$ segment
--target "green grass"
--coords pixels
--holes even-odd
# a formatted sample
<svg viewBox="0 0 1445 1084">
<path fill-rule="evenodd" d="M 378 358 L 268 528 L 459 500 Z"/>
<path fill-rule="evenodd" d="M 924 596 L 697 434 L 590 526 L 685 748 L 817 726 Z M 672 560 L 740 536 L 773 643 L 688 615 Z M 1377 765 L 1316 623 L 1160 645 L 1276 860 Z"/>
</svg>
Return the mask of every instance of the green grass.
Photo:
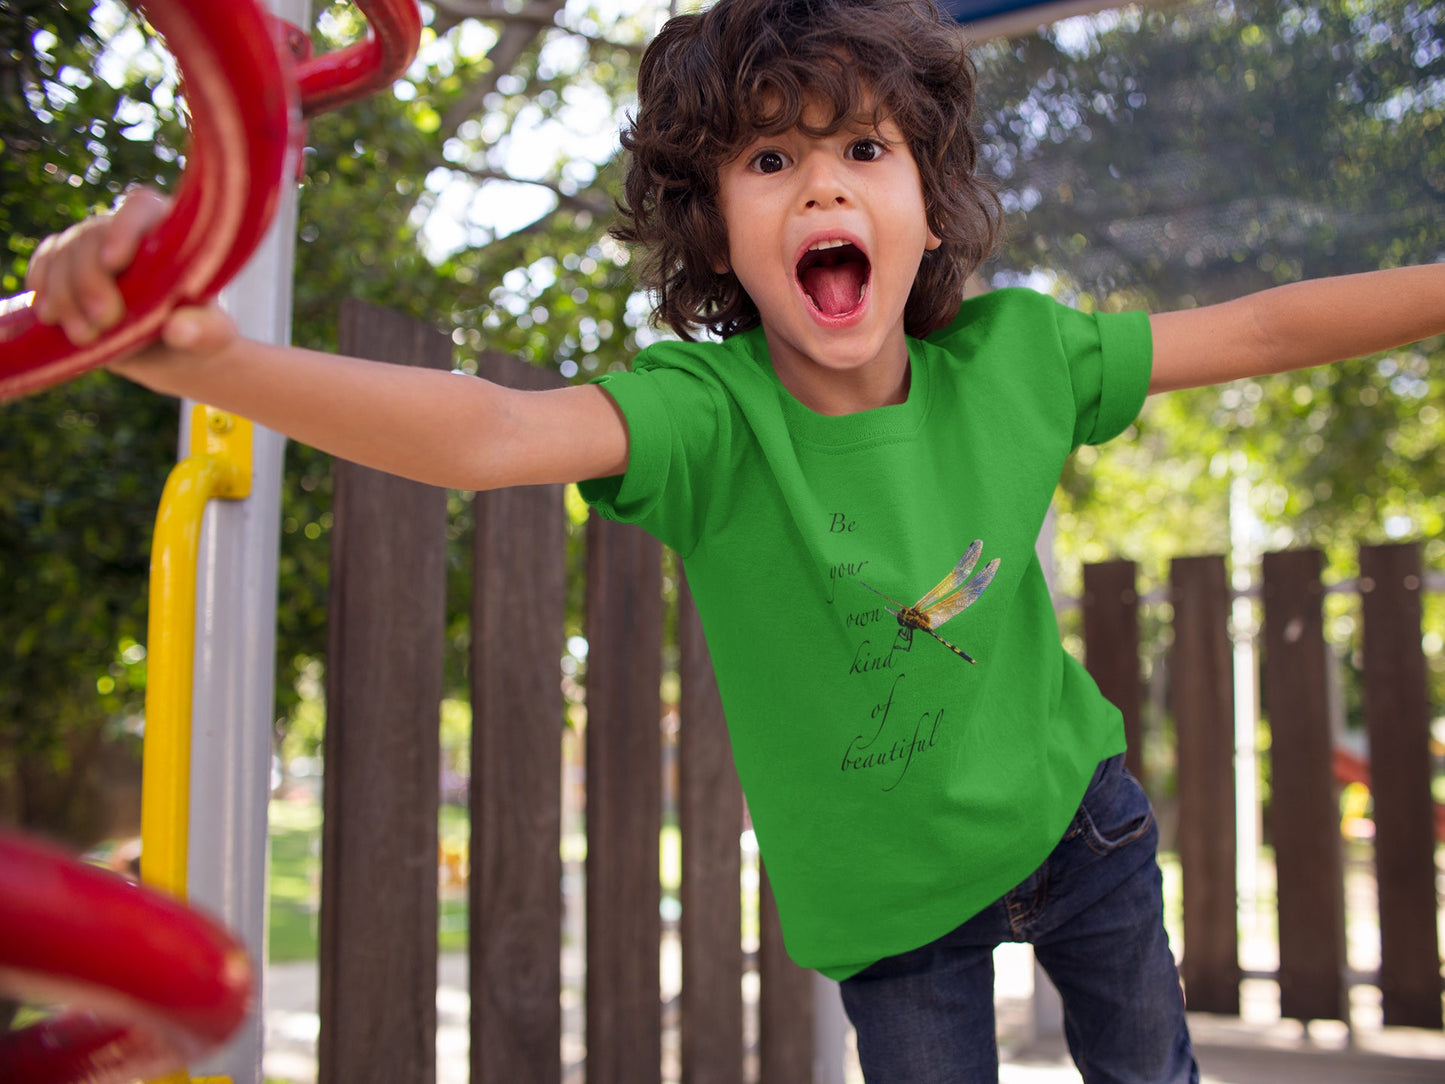
<svg viewBox="0 0 1445 1084">
<path fill-rule="evenodd" d="M 296 800 L 277 800 L 270 804 L 270 828 L 269 961 L 273 963 L 315 959 L 317 955 L 322 814 L 319 803 Z M 467 950 L 467 894 L 465 886 L 448 885 L 440 893 L 439 924 L 439 950 L 445 953 Z M 663 895 L 677 898 L 681 872 L 681 842 L 676 823 L 663 824 L 659 840 L 659 871 Z M 466 808 L 444 805 L 439 817 L 439 836 L 443 843 L 466 842 L 471 831 Z M 576 862 L 585 859 L 585 837 L 572 834 L 562 842 L 565 857 Z"/>
<path fill-rule="evenodd" d="M 319 804 L 294 801 L 277 801 L 270 804 L 269 932 L 268 959 L 273 963 L 316 958 L 317 953 L 317 923 L 319 904 L 321 811 Z"/>
<path fill-rule="evenodd" d="M 319 905 L 321 813 L 320 804 L 289 800 L 271 802 L 269 814 L 270 849 L 269 886 L 269 961 L 275 963 L 314 959 L 317 955 Z M 464 951 L 467 945 L 467 902 L 465 889 L 452 888 L 442 894 L 439 918 L 439 949 L 443 952 Z M 439 829 L 442 839 L 467 839 L 469 828 L 466 810 L 443 806 Z"/>
</svg>

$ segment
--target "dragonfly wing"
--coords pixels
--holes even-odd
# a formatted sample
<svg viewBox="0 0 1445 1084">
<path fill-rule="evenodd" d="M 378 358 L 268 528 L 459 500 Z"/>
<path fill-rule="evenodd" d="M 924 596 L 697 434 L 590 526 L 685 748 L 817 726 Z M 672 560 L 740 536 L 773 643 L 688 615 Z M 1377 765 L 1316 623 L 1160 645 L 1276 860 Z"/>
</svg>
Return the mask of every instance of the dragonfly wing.
<svg viewBox="0 0 1445 1084">
<path fill-rule="evenodd" d="M 982 540 L 976 540 L 969 547 L 949 574 L 915 604 L 915 609 L 925 611 L 955 590 L 968 579 L 982 553 L 983 545 Z"/>
<path fill-rule="evenodd" d="M 955 593 L 923 611 L 930 629 L 937 628 L 975 602 L 992 581 L 1000 563 L 1000 559 L 996 558 L 986 565 L 974 579 Z"/>
</svg>

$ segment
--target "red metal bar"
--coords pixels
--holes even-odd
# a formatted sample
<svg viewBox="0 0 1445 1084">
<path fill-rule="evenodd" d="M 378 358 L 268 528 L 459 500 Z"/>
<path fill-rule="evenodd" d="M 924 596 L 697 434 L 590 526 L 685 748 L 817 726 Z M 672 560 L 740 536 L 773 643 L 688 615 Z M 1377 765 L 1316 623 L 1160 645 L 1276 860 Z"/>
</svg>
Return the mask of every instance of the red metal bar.
<svg viewBox="0 0 1445 1084">
<path fill-rule="evenodd" d="M 271 23 L 251 0 L 215 6 L 175 0 L 143 0 L 135 5 L 164 38 L 181 68 L 184 92 L 193 118 L 185 170 L 177 188 L 172 213 L 151 236 L 118 283 L 126 304 L 127 318 L 98 341 L 75 348 L 58 328 L 39 324 L 27 304 L 0 318 L 0 400 L 33 391 L 115 358 L 153 339 L 169 312 L 179 304 L 209 299 L 239 269 L 264 234 L 276 207 L 287 156 L 299 131 L 299 103 L 293 82 L 284 77 Z M 228 15 L 224 22 L 214 17 L 219 9 Z"/>
<path fill-rule="evenodd" d="M 48 845 L 14 835 L 0 833 L 0 989 L 9 995 L 60 1002 L 80 1008 L 0 1037 L 0 1084 L 102 1084 L 172 1071 L 222 1045 L 244 1019 L 251 999 L 251 969 L 244 949 L 221 927 L 178 901 L 81 862 Z"/>
<path fill-rule="evenodd" d="M 208 301 L 245 263 L 268 229 L 288 175 L 287 162 L 299 149 L 302 112 L 311 115 L 367 95 L 400 76 L 414 55 L 420 38 L 421 18 L 415 0 L 358 0 L 369 21 L 365 40 L 294 66 L 278 45 L 275 25 L 254 0 L 229 0 L 224 5 L 192 0 L 133 0 L 178 60 L 192 121 L 186 165 L 169 215 L 118 281 L 126 306 L 127 318 L 92 345 L 75 348 L 58 328 L 40 325 L 24 297 L 0 303 L 0 401 L 35 391 L 121 356 L 154 339 L 168 314 L 178 305 Z"/>
<path fill-rule="evenodd" d="M 0 401 L 39 389 L 134 350 L 152 339 L 175 306 L 209 299 L 244 265 L 270 225 L 300 143 L 303 94 L 308 115 L 359 98 L 399 76 L 415 53 L 421 20 L 413 0 L 372 0 L 359 4 L 371 20 L 367 40 L 333 55 L 295 66 L 277 40 L 281 27 L 251 0 L 134 0 L 177 58 L 192 119 L 186 166 L 169 214 L 118 281 L 127 309 L 125 320 L 95 344 L 76 349 L 57 328 L 38 324 L 25 298 L 0 301 Z M 0 994 L 79 1007 L 0 1038 L 0 1084 L 105 1084 L 167 1074 L 219 1047 L 241 1025 L 250 1004 L 251 974 L 245 951 L 230 935 L 183 904 L 66 857 L 42 844 L 0 833 Z"/>
<path fill-rule="evenodd" d="M 297 67 L 296 72 L 304 115 L 310 117 L 365 97 L 389 85 L 404 73 L 417 51 L 422 27 L 420 10 L 414 0 L 356 0 L 356 4 L 368 17 L 368 31 L 364 40 L 348 47 L 310 59 Z"/>
</svg>

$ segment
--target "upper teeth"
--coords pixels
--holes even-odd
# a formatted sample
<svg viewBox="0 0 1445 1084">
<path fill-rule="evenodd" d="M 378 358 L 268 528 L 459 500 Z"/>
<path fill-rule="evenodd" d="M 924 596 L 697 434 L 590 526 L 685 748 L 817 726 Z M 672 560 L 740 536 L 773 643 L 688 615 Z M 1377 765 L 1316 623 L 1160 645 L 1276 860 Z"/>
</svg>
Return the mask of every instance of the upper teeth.
<svg viewBox="0 0 1445 1084">
<path fill-rule="evenodd" d="M 850 243 L 841 239 L 833 239 L 818 242 L 810 246 L 809 251 L 817 251 L 830 249 L 839 247 L 843 247 Z"/>
</svg>

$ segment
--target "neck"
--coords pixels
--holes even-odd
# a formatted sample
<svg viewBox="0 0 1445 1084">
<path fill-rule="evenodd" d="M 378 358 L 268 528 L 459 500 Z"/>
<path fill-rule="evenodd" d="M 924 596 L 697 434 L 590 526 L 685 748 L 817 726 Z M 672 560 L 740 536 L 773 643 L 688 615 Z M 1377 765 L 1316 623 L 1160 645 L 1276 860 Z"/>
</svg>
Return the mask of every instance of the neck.
<svg viewBox="0 0 1445 1084">
<path fill-rule="evenodd" d="M 817 414 L 836 417 L 903 403 L 907 400 L 910 386 L 910 364 L 906 344 L 901 344 L 897 356 L 852 369 L 832 369 L 806 360 L 789 358 L 786 354 L 772 353 L 773 370 L 787 391 L 803 405 Z"/>
</svg>

